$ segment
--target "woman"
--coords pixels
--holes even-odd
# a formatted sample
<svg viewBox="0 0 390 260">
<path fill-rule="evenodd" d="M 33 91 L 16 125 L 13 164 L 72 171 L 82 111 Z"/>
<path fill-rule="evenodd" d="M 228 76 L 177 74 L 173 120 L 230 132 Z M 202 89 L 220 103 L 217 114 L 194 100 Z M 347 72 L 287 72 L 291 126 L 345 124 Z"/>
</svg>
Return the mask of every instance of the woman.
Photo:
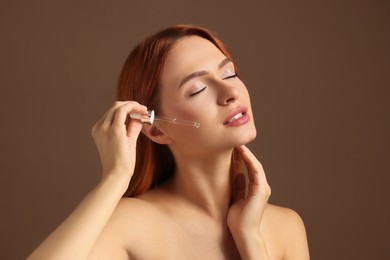
<svg viewBox="0 0 390 260">
<path fill-rule="evenodd" d="M 267 204 L 270 192 L 262 166 L 245 145 L 256 137 L 256 132 L 248 93 L 244 84 L 237 75 L 237 70 L 230 55 L 221 42 L 206 29 L 192 26 L 172 26 L 150 37 L 136 47 L 126 61 L 119 81 L 118 100 L 93 127 L 92 134 L 101 158 L 103 172 L 101 182 L 87 196 L 67 219 L 31 254 L 30 259 L 197 259 L 309 259 L 305 230 L 301 219 L 294 211 Z M 152 109 L 159 115 L 200 122 L 200 128 L 179 125 L 156 121 L 152 124 L 143 124 L 137 119 L 129 119 L 130 114 L 147 114 L 147 109 Z M 246 192 L 245 176 L 239 170 L 241 160 L 246 164 L 250 186 Z"/>
</svg>

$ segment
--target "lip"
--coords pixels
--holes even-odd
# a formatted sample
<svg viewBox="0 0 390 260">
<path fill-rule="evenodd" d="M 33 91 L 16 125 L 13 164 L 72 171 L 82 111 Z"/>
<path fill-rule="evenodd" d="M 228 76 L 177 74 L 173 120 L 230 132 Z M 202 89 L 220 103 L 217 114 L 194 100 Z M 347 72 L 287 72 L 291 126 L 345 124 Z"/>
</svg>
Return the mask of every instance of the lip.
<svg viewBox="0 0 390 260">
<path fill-rule="evenodd" d="M 224 121 L 223 125 L 228 126 L 238 126 L 244 124 L 248 122 L 250 118 L 249 119 L 249 114 L 247 113 L 248 109 L 246 106 L 239 106 L 234 109 L 233 109 L 229 115 Z M 231 122 L 229 121 L 238 114 L 242 112 L 242 116 Z"/>
</svg>

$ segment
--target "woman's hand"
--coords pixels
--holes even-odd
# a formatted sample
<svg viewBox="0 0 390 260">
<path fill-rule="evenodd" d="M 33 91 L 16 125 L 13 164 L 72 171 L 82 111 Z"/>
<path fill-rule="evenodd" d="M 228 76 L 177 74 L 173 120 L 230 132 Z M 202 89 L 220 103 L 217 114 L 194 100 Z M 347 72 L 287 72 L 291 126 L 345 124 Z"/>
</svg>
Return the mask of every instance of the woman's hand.
<svg viewBox="0 0 390 260">
<path fill-rule="evenodd" d="M 129 101 L 124 102 L 116 102 L 92 128 L 92 134 L 102 161 L 103 171 L 103 180 L 93 189 L 87 195 L 65 221 L 43 241 L 41 245 L 30 255 L 28 259 L 87 259 L 111 216 L 128 185 L 133 173 L 135 164 L 136 142 L 138 136 L 142 128 L 142 123 L 138 120 L 130 120 L 128 126 L 125 125 L 129 113 L 134 112 L 143 114 L 147 112 L 147 108 L 135 102 Z M 115 178 L 106 178 L 109 176 L 115 176 Z"/>
<path fill-rule="evenodd" d="M 114 172 L 124 174 L 126 178 L 131 179 L 135 167 L 136 142 L 139 134 L 142 128 L 142 123 L 138 120 L 131 120 L 126 128 L 127 116 L 132 112 L 144 114 L 147 113 L 147 108 L 134 101 L 125 101 L 123 102 L 117 101 L 92 128 L 92 135 L 98 150 L 102 164 L 103 178 L 107 177 L 108 174 Z"/>
<path fill-rule="evenodd" d="M 246 183 L 244 174 L 240 173 L 235 176 L 235 195 L 234 202 L 228 212 L 227 219 L 227 223 L 233 237 L 243 259 L 249 258 L 250 259 L 256 258 L 257 259 L 267 259 L 267 255 L 265 247 L 260 234 L 260 225 L 265 207 L 271 194 L 271 189 L 267 182 L 263 168 L 261 164 L 246 146 L 242 146 L 237 148 L 241 155 L 248 171 L 249 183 L 249 187 L 247 196 L 245 196 L 246 188 Z"/>
</svg>

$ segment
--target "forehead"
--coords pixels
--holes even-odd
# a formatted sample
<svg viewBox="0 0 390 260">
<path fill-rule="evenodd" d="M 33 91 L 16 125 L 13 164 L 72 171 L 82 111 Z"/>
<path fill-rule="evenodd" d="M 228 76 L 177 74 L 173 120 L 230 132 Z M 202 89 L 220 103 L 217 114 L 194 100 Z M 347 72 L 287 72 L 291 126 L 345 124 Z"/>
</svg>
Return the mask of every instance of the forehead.
<svg viewBox="0 0 390 260">
<path fill-rule="evenodd" d="M 211 42 L 203 38 L 196 36 L 187 36 L 177 42 L 170 51 L 165 62 L 162 74 L 161 81 L 164 86 L 173 84 L 177 85 L 184 77 L 191 73 L 202 70 L 210 71 L 215 69 L 218 65 L 226 56 Z"/>
</svg>

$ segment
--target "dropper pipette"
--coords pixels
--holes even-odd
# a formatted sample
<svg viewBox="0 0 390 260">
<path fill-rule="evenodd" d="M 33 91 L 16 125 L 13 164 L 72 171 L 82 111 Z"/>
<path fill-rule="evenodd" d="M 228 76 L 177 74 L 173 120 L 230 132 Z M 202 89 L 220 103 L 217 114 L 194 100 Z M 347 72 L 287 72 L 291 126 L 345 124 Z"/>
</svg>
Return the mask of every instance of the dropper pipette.
<svg viewBox="0 0 390 260">
<path fill-rule="evenodd" d="M 166 122 L 179 125 L 190 126 L 198 128 L 200 127 L 200 123 L 198 122 L 187 120 L 183 120 L 172 117 L 159 116 L 155 116 L 155 114 L 154 110 L 149 110 L 148 109 L 147 114 L 134 113 L 130 113 L 130 117 L 133 119 L 138 119 L 142 122 L 145 123 L 153 124 L 155 120 L 156 121 Z"/>
</svg>

